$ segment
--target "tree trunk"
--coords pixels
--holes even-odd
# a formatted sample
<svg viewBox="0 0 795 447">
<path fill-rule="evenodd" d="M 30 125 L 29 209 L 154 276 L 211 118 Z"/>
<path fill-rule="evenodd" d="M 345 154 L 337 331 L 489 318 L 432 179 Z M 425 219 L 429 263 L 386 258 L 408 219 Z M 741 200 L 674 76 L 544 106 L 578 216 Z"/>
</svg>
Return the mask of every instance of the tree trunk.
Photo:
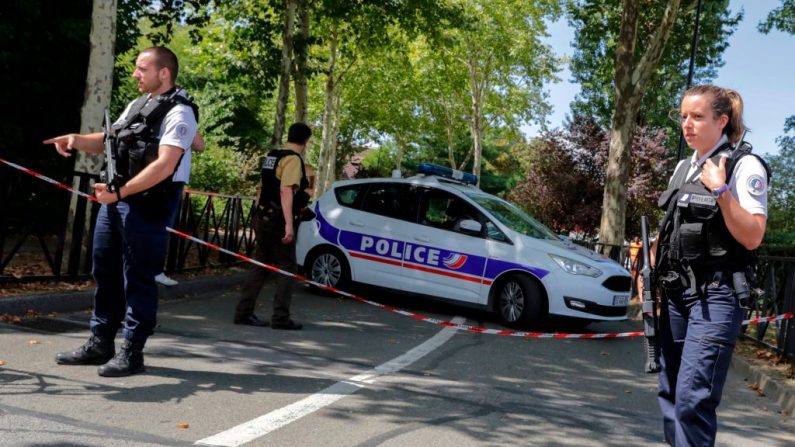
<svg viewBox="0 0 795 447">
<path fill-rule="evenodd" d="M 483 86 L 478 82 L 477 75 L 477 62 L 470 60 L 468 64 L 470 83 L 471 111 L 470 122 L 470 130 L 473 141 L 473 166 L 472 173 L 477 176 L 478 181 L 477 186 L 480 185 L 482 150 L 482 101 Z"/>
<path fill-rule="evenodd" d="M 293 31 L 297 4 L 297 0 L 286 0 L 284 19 L 282 57 L 280 67 L 280 79 L 277 97 L 276 112 L 274 122 L 274 128 L 271 143 L 272 148 L 280 146 L 285 127 L 285 112 L 289 98 L 290 76 L 292 65 L 293 35 Z"/>
<path fill-rule="evenodd" d="M 325 101 L 323 117 L 323 127 L 320 152 L 318 162 L 317 186 L 315 192 L 316 198 L 323 194 L 326 190 L 329 178 L 333 178 L 334 173 L 329 171 L 328 167 L 331 159 L 336 158 L 334 141 L 336 140 L 336 134 L 334 130 L 335 82 L 335 77 L 337 53 L 337 42 L 336 31 L 334 30 L 330 33 L 329 44 L 329 64 L 327 72 L 327 79 L 325 87 Z"/>
<path fill-rule="evenodd" d="M 116 30 L 117 0 L 93 1 L 92 14 L 92 25 L 90 33 L 90 50 L 84 98 L 84 103 L 81 109 L 81 122 L 80 133 L 91 133 L 101 131 L 105 108 L 109 107 L 111 99 L 114 64 L 114 50 Z M 83 216 L 76 216 L 79 200 L 85 200 L 72 194 L 68 213 L 62 261 L 70 261 L 69 269 L 76 272 L 81 260 L 85 258 L 90 241 L 87 236 L 90 230 L 89 212 L 85 212 Z M 88 174 L 98 175 L 101 171 L 103 156 L 78 151 L 74 151 L 75 156 L 74 175 L 72 182 L 73 187 L 80 188 L 81 178 Z M 77 254 L 78 247 L 71 249 L 74 228 L 76 217 L 84 218 L 83 235 L 79 250 L 80 256 L 70 256 L 70 252 Z M 87 185 L 87 178 L 82 184 Z"/>
<path fill-rule="evenodd" d="M 328 190 L 336 179 L 336 157 L 338 141 L 336 137 L 338 134 L 340 118 L 340 114 L 341 100 L 340 96 L 334 93 L 333 97 L 332 118 L 331 122 L 332 130 L 330 134 L 331 135 L 330 148 L 328 160 L 325 168 L 326 172 L 325 183 L 323 187 L 324 192 Z"/>
<path fill-rule="evenodd" d="M 681 0 L 670 0 L 657 29 L 651 39 L 645 52 L 636 64 L 635 59 L 635 50 L 639 12 L 639 0 L 624 0 L 621 26 L 616 53 L 616 75 L 615 86 L 616 98 L 610 133 L 609 154 L 603 201 L 603 209 L 599 233 L 599 240 L 602 245 L 602 254 L 609 254 L 612 245 L 623 245 L 626 221 L 626 194 L 630 168 L 632 135 L 643 95 L 648 84 L 659 62 L 677 15 Z"/>
<path fill-rule="evenodd" d="M 295 35 L 295 42 L 294 46 L 295 56 L 294 66 L 295 66 L 294 76 L 295 90 L 295 121 L 307 123 L 308 117 L 308 103 L 307 66 L 309 41 L 310 14 L 308 0 L 300 0 L 297 13 L 300 21 L 300 32 Z"/>
</svg>

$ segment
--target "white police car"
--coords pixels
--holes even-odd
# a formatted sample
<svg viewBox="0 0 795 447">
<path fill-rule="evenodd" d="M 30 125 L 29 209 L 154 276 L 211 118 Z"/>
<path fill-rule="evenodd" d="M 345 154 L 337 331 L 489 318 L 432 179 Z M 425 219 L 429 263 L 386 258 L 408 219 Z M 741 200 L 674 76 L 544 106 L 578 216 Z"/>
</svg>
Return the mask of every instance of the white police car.
<svg viewBox="0 0 795 447">
<path fill-rule="evenodd" d="M 315 219 L 304 223 L 299 228 L 296 248 L 297 262 L 313 281 L 345 290 L 353 282 L 437 298 L 496 311 L 504 324 L 515 328 L 549 316 L 569 317 L 583 321 L 626 320 L 631 281 L 629 273 L 615 262 L 560 238 L 549 229 L 515 206 L 475 187 L 475 176 L 435 165 L 421 164 L 417 169 L 422 174 L 409 178 L 384 178 L 338 181 L 314 203 Z"/>
</svg>

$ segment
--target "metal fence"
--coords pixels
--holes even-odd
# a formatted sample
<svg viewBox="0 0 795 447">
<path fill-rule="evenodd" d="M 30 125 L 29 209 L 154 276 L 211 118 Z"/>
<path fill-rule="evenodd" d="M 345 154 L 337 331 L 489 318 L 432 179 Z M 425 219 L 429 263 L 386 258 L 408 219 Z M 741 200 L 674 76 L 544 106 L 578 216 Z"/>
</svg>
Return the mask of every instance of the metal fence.
<svg viewBox="0 0 795 447">
<path fill-rule="evenodd" d="M 255 205 L 253 197 L 247 197 L 186 190 L 184 194 L 180 214 L 175 229 L 231 251 L 249 256 L 253 253 L 255 246 L 255 236 L 252 225 L 252 218 Z M 206 267 L 225 266 L 242 262 L 238 259 L 171 233 L 166 264 L 166 272 L 194 270 Z"/>
<path fill-rule="evenodd" d="M 68 223 L 68 208 L 72 195 L 26 174 L 4 169 L 0 174 L 0 193 L 6 212 L 0 213 L 0 283 L 20 283 L 38 281 L 73 281 L 90 279 L 92 264 L 91 255 L 94 226 L 99 205 L 82 198 L 77 199 L 75 215 L 72 224 Z M 254 197 L 207 193 L 185 190 L 176 229 L 229 250 L 249 255 L 253 254 L 255 238 L 251 224 Z M 240 260 L 171 234 L 165 268 L 168 273 L 235 264 Z M 92 176 L 84 174 L 80 176 L 79 190 L 89 193 Z M 56 179 L 67 183 L 69 179 Z"/>
<path fill-rule="evenodd" d="M 754 302 L 752 308 L 747 311 L 747 318 L 775 316 L 790 312 L 795 312 L 795 257 L 761 256 L 755 283 L 756 288 L 753 292 Z M 744 327 L 742 336 L 770 349 L 790 361 L 795 362 L 795 319 L 788 319 Z"/>
</svg>

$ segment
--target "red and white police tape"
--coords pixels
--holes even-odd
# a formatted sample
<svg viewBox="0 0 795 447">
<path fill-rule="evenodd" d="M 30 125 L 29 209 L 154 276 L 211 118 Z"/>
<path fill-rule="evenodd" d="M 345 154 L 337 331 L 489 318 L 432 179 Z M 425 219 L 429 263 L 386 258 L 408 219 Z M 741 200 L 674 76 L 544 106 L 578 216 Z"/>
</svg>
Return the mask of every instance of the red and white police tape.
<svg viewBox="0 0 795 447">
<path fill-rule="evenodd" d="M 166 227 L 167 231 L 194 242 L 200 244 L 255 265 L 312 285 L 385 310 L 429 323 L 473 333 L 530 338 L 579 339 L 604 339 L 634 337 L 643 336 L 643 331 L 602 333 L 547 333 L 492 329 L 484 327 L 460 324 L 432 318 L 368 300 L 353 294 L 328 286 L 317 283 L 301 275 L 292 273 L 261 262 L 236 252 L 231 251 L 182 232 Z M 77 190 L 72 187 L 57 181 L 24 167 L 0 158 L 0 162 L 92 201 L 98 201 L 95 197 Z M 790 312 L 776 316 L 754 318 L 743 321 L 743 325 L 784 320 L 793 318 L 793 313 Z"/>
</svg>

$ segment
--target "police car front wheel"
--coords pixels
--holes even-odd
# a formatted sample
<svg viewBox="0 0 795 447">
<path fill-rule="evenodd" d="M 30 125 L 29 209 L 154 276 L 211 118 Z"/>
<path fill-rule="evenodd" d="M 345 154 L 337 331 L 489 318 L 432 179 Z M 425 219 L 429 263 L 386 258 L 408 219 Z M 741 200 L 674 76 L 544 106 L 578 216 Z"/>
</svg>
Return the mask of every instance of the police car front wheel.
<svg viewBox="0 0 795 447">
<path fill-rule="evenodd" d="M 514 275 L 500 282 L 496 291 L 496 309 L 503 324 L 512 327 L 522 327 L 540 318 L 542 312 L 541 293 L 538 285 L 528 278 L 521 275 Z"/>
</svg>

